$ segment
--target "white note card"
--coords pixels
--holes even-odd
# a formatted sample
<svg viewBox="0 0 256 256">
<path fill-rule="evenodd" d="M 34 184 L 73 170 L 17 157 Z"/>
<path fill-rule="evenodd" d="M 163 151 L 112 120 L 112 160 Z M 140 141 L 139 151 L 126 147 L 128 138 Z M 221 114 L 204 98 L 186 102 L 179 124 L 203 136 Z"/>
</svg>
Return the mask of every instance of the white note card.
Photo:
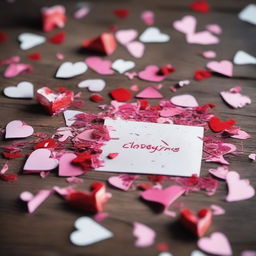
<svg viewBox="0 0 256 256">
<path fill-rule="evenodd" d="M 167 175 L 184 176 L 188 177 L 195 173 L 199 176 L 200 172 L 203 146 L 203 135 L 204 131 L 203 127 L 153 123 L 118 120 L 106 119 L 104 124 L 109 128 L 111 140 L 107 142 L 102 148 L 103 151 L 101 157 L 104 161 L 104 166 L 97 168 L 98 171 L 116 172 Z M 111 153 L 118 153 L 118 156 L 113 159 L 106 157 Z"/>
</svg>

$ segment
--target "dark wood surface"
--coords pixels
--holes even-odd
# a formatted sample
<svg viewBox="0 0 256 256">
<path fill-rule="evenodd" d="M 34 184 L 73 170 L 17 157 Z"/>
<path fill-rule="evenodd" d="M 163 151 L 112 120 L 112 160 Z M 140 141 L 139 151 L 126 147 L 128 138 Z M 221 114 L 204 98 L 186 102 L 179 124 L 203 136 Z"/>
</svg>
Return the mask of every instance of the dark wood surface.
<svg viewBox="0 0 256 256">
<path fill-rule="evenodd" d="M 11 39 L 7 42 L 0 44 L 0 60 L 19 54 L 25 63 L 31 63 L 34 67 L 34 72 L 9 79 L 0 77 L 0 85 L 2 89 L 24 80 L 32 82 L 37 89 L 43 86 L 55 87 L 63 86 L 78 92 L 77 83 L 84 79 L 102 77 L 90 70 L 81 76 L 66 80 L 55 79 L 54 75 L 61 62 L 54 56 L 58 52 L 64 53 L 66 61 L 83 61 L 87 54 L 78 50 L 84 39 L 93 37 L 107 30 L 108 26 L 115 24 L 119 29 L 134 28 L 142 32 L 145 28 L 139 17 L 142 10 L 152 9 L 156 14 L 155 25 L 165 32 L 171 35 L 171 42 L 163 44 L 147 44 L 144 57 L 138 60 L 131 57 L 121 45 L 109 59 L 114 60 L 119 58 L 135 60 L 137 70 L 141 70 L 145 65 L 152 64 L 162 65 L 171 62 L 178 70 L 163 82 L 164 86 L 161 92 L 169 99 L 173 94 L 168 87 L 181 79 L 192 79 L 194 70 L 204 68 L 207 61 L 198 54 L 204 50 L 216 50 L 218 59 L 232 59 L 238 49 L 256 55 L 256 27 L 238 20 L 237 13 L 251 1 L 243 0 L 209 1 L 212 11 L 208 14 L 201 14 L 190 11 L 188 5 L 190 1 L 154 0 L 135 1 L 129 0 L 91 1 L 92 9 L 88 16 L 80 20 L 73 19 L 76 1 L 38 1 L 18 0 L 12 4 L 0 1 L 0 29 L 6 31 Z M 171 254 L 179 256 L 189 255 L 196 246 L 196 239 L 178 225 L 177 220 L 162 214 L 157 214 L 144 203 L 139 200 L 138 191 L 124 192 L 107 187 L 114 197 L 105 205 L 105 211 L 111 214 L 102 224 L 114 233 L 114 238 L 86 247 L 76 247 L 69 242 L 69 236 L 73 229 L 73 223 L 82 213 L 71 210 L 58 196 L 50 196 L 33 215 L 29 215 L 18 201 L 19 194 L 25 190 L 34 191 L 50 188 L 54 185 L 67 186 L 66 180 L 53 173 L 44 180 L 37 175 L 22 175 L 21 170 L 24 163 L 23 159 L 9 161 L 10 173 L 19 173 L 18 182 L 12 183 L 0 182 L 0 254 L 4 256 L 44 256 L 85 255 L 95 256 L 120 255 L 128 256 L 135 255 L 158 255 L 159 253 L 153 246 L 145 249 L 135 248 L 132 233 L 132 221 L 139 221 L 153 228 L 157 233 L 156 243 L 165 242 L 169 245 Z M 230 78 L 215 75 L 211 78 L 201 82 L 192 81 L 192 84 L 179 90 L 176 94 L 191 93 L 197 98 L 200 104 L 216 103 L 215 113 L 224 119 L 234 117 L 242 128 L 254 137 L 245 141 L 232 140 L 239 148 L 240 154 L 235 157 L 229 157 L 231 163 L 230 168 L 240 173 L 242 178 L 249 178 L 254 187 L 256 186 L 255 163 L 249 161 L 248 154 L 255 151 L 255 123 L 256 119 L 255 108 L 256 97 L 255 88 L 256 73 L 254 65 L 234 66 L 234 77 Z M 183 202 L 194 211 L 214 203 L 222 206 L 227 210 L 225 215 L 215 217 L 208 234 L 214 231 L 220 231 L 226 234 L 230 241 L 235 255 L 239 255 L 242 250 L 256 250 L 256 235 L 255 198 L 239 202 L 228 203 L 224 200 L 227 190 L 225 183 L 221 181 L 216 195 L 209 197 L 202 193 L 192 193 L 188 196 L 180 198 L 177 202 Z M 27 51 L 20 50 L 16 37 L 23 32 L 41 33 L 40 10 L 41 6 L 50 6 L 55 4 L 62 4 L 66 6 L 69 19 L 64 30 L 67 34 L 67 39 L 61 46 L 46 43 Z M 34 100 L 10 99 L 0 94 L 0 124 L 2 128 L 11 120 L 20 119 L 33 126 L 37 132 L 46 132 L 50 135 L 59 127 L 64 126 L 63 115 L 51 117 L 44 113 Z M 186 43 L 184 35 L 172 29 L 172 22 L 187 14 L 192 14 L 198 18 L 198 30 L 203 29 L 206 24 L 217 23 L 222 26 L 224 32 L 220 37 L 220 44 L 210 46 L 190 45 Z M 252 104 L 238 110 L 231 109 L 220 99 L 219 92 L 240 85 L 243 89 L 243 94 L 251 96 Z M 114 88 L 137 84 L 142 88 L 150 84 L 136 79 L 131 81 L 122 75 L 103 76 L 107 83 L 107 87 L 102 93 L 109 103 L 108 92 Z M 84 176 L 85 182 L 80 188 L 88 188 L 93 181 L 104 181 L 113 174 L 90 172 Z M 113 16 L 112 10 L 123 7 L 130 9 L 130 16 L 124 20 L 120 20 Z M 89 93 L 84 89 L 82 98 L 86 100 L 83 111 L 99 111 L 96 104 L 89 101 Z M 41 61 L 27 61 L 26 54 L 39 51 L 43 57 Z M 202 164 L 202 175 L 206 175 L 208 168 L 218 166 L 214 164 Z M 1 145 L 10 144 L 1 138 Z M 6 160 L 0 159 L 1 167 Z M 5 68 L 0 67 L 1 75 Z M 142 174 L 141 180 L 147 180 Z M 54 34 L 58 29 L 48 34 Z"/>
</svg>

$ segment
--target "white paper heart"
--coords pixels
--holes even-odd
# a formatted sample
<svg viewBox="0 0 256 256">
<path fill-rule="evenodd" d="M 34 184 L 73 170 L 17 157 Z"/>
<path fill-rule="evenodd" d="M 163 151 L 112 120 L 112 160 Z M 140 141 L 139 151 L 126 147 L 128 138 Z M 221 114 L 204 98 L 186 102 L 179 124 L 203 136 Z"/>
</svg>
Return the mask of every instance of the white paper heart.
<svg viewBox="0 0 256 256">
<path fill-rule="evenodd" d="M 167 42 L 170 40 L 170 36 L 166 34 L 162 33 L 161 33 L 159 29 L 155 27 L 149 27 L 140 35 L 139 39 L 141 42 L 148 43 L 152 43 L 156 42 L 160 43 Z"/>
<path fill-rule="evenodd" d="M 29 82 L 23 81 L 24 82 L 20 82 L 17 86 L 14 86 L 6 87 L 3 92 L 5 96 L 12 98 L 33 98 L 34 92 L 34 88 L 33 84 Z"/>
<path fill-rule="evenodd" d="M 238 16 L 241 20 L 245 21 L 254 25 L 256 25 L 256 4 L 250 4 L 244 8 L 239 14 Z"/>
<path fill-rule="evenodd" d="M 78 85 L 79 88 L 89 88 L 87 89 L 91 92 L 98 92 L 102 91 L 105 87 L 106 84 L 104 80 L 100 79 L 89 79 L 87 80 L 81 81 Z"/>
<path fill-rule="evenodd" d="M 256 64 L 256 57 L 253 56 L 241 50 L 237 51 L 234 57 L 233 62 L 237 65 L 254 64 Z"/>
<path fill-rule="evenodd" d="M 67 126 L 71 126 L 75 121 L 75 116 L 78 114 L 84 113 L 83 112 L 75 110 L 67 110 L 63 112 L 66 125 Z"/>
<path fill-rule="evenodd" d="M 175 96 L 170 99 L 171 103 L 178 106 L 187 107 L 197 107 L 198 105 L 198 103 L 194 96 L 187 94 L 182 94 L 184 95 L 179 95 Z"/>
<path fill-rule="evenodd" d="M 193 251 L 192 252 L 190 256 L 208 256 L 200 251 L 196 250 L 195 250 Z"/>
<path fill-rule="evenodd" d="M 86 246 L 113 237 L 113 236 L 112 232 L 111 232 L 96 222 L 92 219 L 88 217 L 79 217 L 75 222 L 75 226 L 77 230 L 71 233 L 70 238 L 71 242 L 76 245 L 79 246 Z"/>
<path fill-rule="evenodd" d="M 126 61 L 122 59 L 117 59 L 117 60 L 113 62 L 112 66 L 112 70 L 113 69 L 117 71 L 121 74 L 135 67 L 135 63 L 132 61 Z"/>
<path fill-rule="evenodd" d="M 47 40 L 46 39 L 44 36 L 38 35 L 31 33 L 23 33 L 18 36 L 18 40 L 20 41 L 20 48 L 23 50 L 27 50 L 43 43 Z"/>
<path fill-rule="evenodd" d="M 80 75 L 86 72 L 88 68 L 86 64 L 83 62 L 77 62 L 73 63 L 69 62 L 65 62 L 61 64 L 61 65 L 57 71 L 56 76 L 56 78 L 71 78 L 75 76 Z"/>
</svg>

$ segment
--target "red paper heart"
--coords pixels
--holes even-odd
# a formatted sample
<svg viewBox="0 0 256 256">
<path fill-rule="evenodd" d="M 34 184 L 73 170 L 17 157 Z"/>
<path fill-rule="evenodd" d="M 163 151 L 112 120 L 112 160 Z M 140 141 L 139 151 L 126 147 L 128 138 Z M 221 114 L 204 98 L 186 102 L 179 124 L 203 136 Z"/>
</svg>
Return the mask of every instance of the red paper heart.
<svg viewBox="0 0 256 256">
<path fill-rule="evenodd" d="M 203 13 L 208 13 L 210 10 L 210 8 L 208 4 L 205 0 L 201 0 L 193 2 L 188 6 L 192 9 L 192 10 Z"/>
<path fill-rule="evenodd" d="M 129 10 L 127 9 L 123 9 L 125 8 L 121 9 L 117 9 L 112 12 L 119 18 L 122 19 L 126 18 L 129 14 Z"/>
<path fill-rule="evenodd" d="M 27 58 L 31 60 L 40 60 L 42 58 L 41 54 L 36 52 L 37 53 L 34 53 L 27 55 Z"/>
<path fill-rule="evenodd" d="M 211 224 L 212 220 L 212 211 L 208 209 L 203 209 L 199 210 L 198 214 L 196 215 L 187 208 L 186 208 L 181 211 L 180 220 L 181 224 L 186 228 L 192 232 L 194 234 L 199 237 L 202 237 L 205 233 Z"/>
<path fill-rule="evenodd" d="M 99 94 L 93 94 L 90 96 L 90 100 L 97 103 L 105 101 L 104 100 L 104 98 Z"/>
<path fill-rule="evenodd" d="M 130 91 L 124 88 L 117 88 L 119 89 L 115 89 L 111 91 L 110 92 L 111 97 L 115 100 L 121 102 L 129 101 L 131 99 L 132 95 Z"/>
<path fill-rule="evenodd" d="M 59 44 L 63 43 L 66 37 L 66 36 L 65 32 L 61 32 L 57 33 L 53 36 L 49 38 L 48 37 L 48 41 L 55 44 Z"/>
<path fill-rule="evenodd" d="M 194 75 L 194 79 L 198 81 L 204 80 L 210 77 L 211 77 L 212 74 L 210 74 L 212 73 L 205 70 L 196 70 Z"/>
<path fill-rule="evenodd" d="M 212 131 L 216 132 L 220 132 L 224 130 L 229 129 L 236 123 L 236 121 L 232 119 L 228 120 L 222 122 L 218 117 L 215 116 L 211 118 L 208 123 L 210 128 L 211 128 Z"/>
<path fill-rule="evenodd" d="M 92 189 L 90 193 L 82 191 L 71 191 L 66 197 L 66 198 L 70 205 L 78 209 L 82 210 L 86 212 L 90 212 L 94 213 L 101 212 L 103 209 L 103 204 L 107 201 L 108 197 L 106 194 L 105 186 L 104 184 L 100 182 L 95 182 L 97 183 L 93 183 L 91 187 Z"/>
</svg>

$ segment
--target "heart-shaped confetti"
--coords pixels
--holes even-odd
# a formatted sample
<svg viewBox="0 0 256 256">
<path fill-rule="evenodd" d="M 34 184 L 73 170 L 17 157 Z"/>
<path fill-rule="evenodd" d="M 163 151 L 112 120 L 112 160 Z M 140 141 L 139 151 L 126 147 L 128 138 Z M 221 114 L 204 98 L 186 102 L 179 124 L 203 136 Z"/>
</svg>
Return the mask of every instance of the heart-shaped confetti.
<svg viewBox="0 0 256 256">
<path fill-rule="evenodd" d="M 209 121 L 209 127 L 210 127 L 212 131 L 216 132 L 220 132 L 226 129 L 230 129 L 236 122 L 236 121 L 232 119 L 224 121 L 221 121 L 219 117 L 213 116 Z"/>
<path fill-rule="evenodd" d="M 134 222 L 133 225 L 133 234 L 137 239 L 135 243 L 135 246 L 143 248 L 151 246 L 154 242 L 156 235 L 155 231 L 143 224 L 138 222 Z"/>
<path fill-rule="evenodd" d="M 140 194 L 143 199 L 149 201 L 161 204 L 164 208 L 165 209 L 166 209 L 178 198 L 185 192 L 185 189 L 183 187 L 176 185 L 174 185 L 164 189 L 158 189 L 152 188 L 154 189 L 149 189 L 145 191 Z"/>
<path fill-rule="evenodd" d="M 24 171 L 24 173 L 34 173 L 44 171 L 49 171 L 55 169 L 58 165 L 58 160 L 53 158 L 51 158 L 51 152 L 49 149 L 41 148 L 42 149 L 38 149 L 32 152 L 26 162 L 23 169 Z"/>
<path fill-rule="evenodd" d="M 193 2 L 188 6 L 193 10 L 201 13 L 208 13 L 210 10 L 210 8 L 208 4 L 205 0 L 197 0 Z"/>
<path fill-rule="evenodd" d="M 3 92 L 4 92 L 4 95 L 11 98 L 33 98 L 34 94 L 34 88 L 33 84 L 29 82 L 23 81 L 24 82 L 20 82 L 17 86 L 14 86 L 6 87 Z"/>
<path fill-rule="evenodd" d="M 221 91 L 220 94 L 224 101 L 232 107 L 235 108 L 241 108 L 248 104 L 251 104 L 251 99 L 247 96 L 240 94 L 239 92 L 235 93 L 228 91 Z"/>
<path fill-rule="evenodd" d="M 210 58 L 208 59 L 212 58 L 215 58 L 216 56 L 216 52 L 212 51 L 204 51 L 203 53 L 202 51 L 202 56 L 206 58 Z"/>
<path fill-rule="evenodd" d="M 221 62 L 214 61 L 207 63 L 207 68 L 215 72 L 226 76 L 231 77 L 233 76 L 233 65 L 230 61 L 226 60 L 219 61 Z"/>
<path fill-rule="evenodd" d="M 119 189 L 124 191 L 128 191 L 129 189 L 132 185 L 134 181 L 137 177 L 138 176 L 133 176 L 125 174 L 122 174 L 118 176 L 113 176 L 108 178 L 108 182 L 113 186 Z"/>
<path fill-rule="evenodd" d="M 137 30 L 132 29 L 129 29 L 125 30 L 121 30 L 117 31 L 115 35 L 117 40 L 120 44 L 125 45 L 133 41 L 138 35 L 138 34 Z"/>
<path fill-rule="evenodd" d="M 108 60 L 101 59 L 100 57 L 87 57 L 85 61 L 88 66 L 97 73 L 100 74 L 105 75 L 109 75 L 114 74 L 114 72 L 111 68 L 112 66 L 112 62 Z"/>
<path fill-rule="evenodd" d="M 217 35 L 220 35 L 222 32 L 222 28 L 217 24 L 208 24 L 207 26 L 206 24 L 206 29 L 211 32 Z"/>
<path fill-rule="evenodd" d="M 218 205 L 214 205 L 214 204 L 210 206 L 211 209 L 214 216 L 217 216 L 225 214 L 225 209 Z"/>
<path fill-rule="evenodd" d="M 245 179 L 240 179 L 240 177 L 238 173 L 234 171 L 230 171 L 227 175 L 226 177 L 226 181 L 228 186 L 228 194 L 226 198 L 227 201 L 230 202 L 244 200 L 252 198 L 255 194 L 255 190 L 254 189 L 250 184 L 249 180 Z"/>
<path fill-rule="evenodd" d="M 206 232 L 210 226 L 212 221 L 212 212 L 208 209 L 202 209 L 198 211 L 197 215 L 195 215 L 190 209 L 186 208 L 185 208 L 181 210 L 180 221 L 183 226 L 189 230 L 195 235 L 199 237 L 203 236 Z"/>
<path fill-rule="evenodd" d="M 254 161 L 256 161 L 256 154 L 254 153 L 250 153 L 252 154 L 249 154 L 248 158 Z"/>
<path fill-rule="evenodd" d="M 189 16 L 185 16 L 180 20 L 178 20 L 173 23 L 173 27 L 177 30 L 185 34 L 194 34 L 196 27 L 196 18 L 193 16 L 187 15 Z"/>
<path fill-rule="evenodd" d="M 163 95 L 157 91 L 157 90 L 152 87 L 147 87 L 136 95 L 136 98 L 145 98 L 154 99 L 163 98 Z"/>
<path fill-rule="evenodd" d="M 79 88 L 89 88 L 87 89 L 91 92 L 99 92 L 103 90 L 105 88 L 106 84 L 104 80 L 100 79 L 89 79 L 87 80 L 81 81 L 78 85 Z"/>
<path fill-rule="evenodd" d="M 22 121 L 18 120 L 14 120 L 10 122 L 6 125 L 6 130 L 5 137 L 6 139 L 15 138 L 25 138 L 31 136 L 34 132 L 34 130 L 32 126 L 28 125 Z"/>
<path fill-rule="evenodd" d="M 75 227 L 77 230 L 71 233 L 70 238 L 71 242 L 76 245 L 79 246 L 87 246 L 110 238 L 114 235 L 111 232 L 96 222 L 92 219 L 88 217 L 81 217 L 77 219 L 75 223 Z"/>
<path fill-rule="evenodd" d="M 240 50 L 241 51 L 237 51 L 234 57 L 233 62 L 237 65 L 256 64 L 256 57 L 253 56 L 249 54 L 244 51 Z"/>
<path fill-rule="evenodd" d="M 210 169 L 207 171 L 216 177 L 224 180 L 225 180 L 227 175 L 229 171 L 228 167 L 226 166 L 221 166 L 219 167 L 215 168 L 217 169 Z"/>
<path fill-rule="evenodd" d="M 31 33 L 23 33 L 19 35 L 18 39 L 20 42 L 20 48 L 23 50 L 27 50 L 32 48 L 45 42 L 46 40 L 47 39 L 43 36 L 38 35 Z"/>
<path fill-rule="evenodd" d="M 139 40 L 144 43 L 159 43 L 168 42 L 170 40 L 170 36 L 166 34 L 162 33 L 161 32 L 158 28 L 154 27 L 149 27 L 140 35 Z"/>
<path fill-rule="evenodd" d="M 154 23 L 154 12 L 153 12 L 149 10 L 145 10 L 147 11 L 143 11 L 141 14 L 141 16 L 140 16 L 145 25 L 152 26 Z"/>
<path fill-rule="evenodd" d="M 63 32 L 59 32 L 57 33 L 53 36 L 49 38 L 48 37 L 48 41 L 55 44 L 59 44 L 63 43 L 66 37 L 66 34 Z"/>
<path fill-rule="evenodd" d="M 159 68 L 155 65 L 149 65 L 142 71 L 138 73 L 138 77 L 143 80 L 147 81 L 156 82 L 160 82 L 164 80 L 165 76 L 166 75 L 160 75 L 159 72 Z"/>
<path fill-rule="evenodd" d="M 135 41 L 128 43 L 126 46 L 127 49 L 132 56 L 136 58 L 141 58 L 143 56 L 145 48 L 144 44 L 138 41 Z"/>
<path fill-rule="evenodd" d="M 198 103 L 194 96 L 188 94 L 185 94 L 181 95 L 175 96 L 170 99 L 171 103 L 173 103 L 175 105 L 183 107 L 197 107 L 198 105 Z"/>
<path fill-rule="evenodd" d="M 113 62 L 112 66 L 112 70 L 113 69 L 117 71 L 121 74 L 122 74 L 127 71 L 135 67 L 135 63 L 132 61 L 126 61 L 122 59 L 117 59 L 117 60 Z"/>
<path fill-rule="evenodd" d="M 130 91 L 125 88 L 117 88 L 119 89 L 115 89 L 111 91 L 110 92 L 111 97 L 115 100 L 121 102 L 129 101 L 131 99 L 132 95 Z"/>
<path fill-rule="evenodd" d="M 75 154 L 71 153 L 65 153 L 67 154 L 63 154 L 59 160 L 59 176 L 76 176 L 84 174 L 84 171 L 78 166 L 74 165 L 71 163 L 73 159 L 75 159 L 77 156 Z"/>
<path fill-rule="evenodd" d="M 88 68 L 86 64 L 83 62 L 77 62 L 73 63 L 69 62 L 65 62 L 61 64 L 61 65 L 58 69 L 56 74 L 56 78 L 71 78 L 75 76 L 80 75 L 86 72 Z"/>
<path fill-rule="evenodd" d="M 18 75 L 27 73 L 33 71 L 33 67 L 32 66 L 28 64 L 18 63 L 11 63 L 6 69 L 4 73 L 4 77 L 6 78 L 10 78 L 18 76 Z"/>
<path fill-rule="evenodd" d="M 186 37 L 187 42 L 191 44 L 209 45 L 214 44 L 218 44 L 219 42 L 219 38 L 218 38 L 210 33 L 211 32 L 205 31 L 201 31 L 203 32 L 199 32 L 192 34 L 187 34 Z"/>
<path fill-rule="evenodd" d="M 189 255 L 192 256 L 209 256 L 205 254 L 200 251 L 196 250 L 192 251 L 193 252 Z"/>
<path fill-rule="evenodd" d="M 244 8 L 239 14 L 238 16 L 240 20 L 245 21 L 254 25 L 256 25 L 256 15 L 255 17 L 256 9 L 256 4 L 250 4 Z"/>
<path fill-rule="evenodd" d="M 212 233 L 212 234 L 209 238 L 205 237 L 198 240 L 198 244 L 197 242 L 199 248 L 204 251 L 211 254 L 223 256 L 231 256 L 232 254 L 232 250 L 230 244 L 228 240 L 224 234 L 220 232 L 214 232 L 216 233 Z"/>
</svg>

